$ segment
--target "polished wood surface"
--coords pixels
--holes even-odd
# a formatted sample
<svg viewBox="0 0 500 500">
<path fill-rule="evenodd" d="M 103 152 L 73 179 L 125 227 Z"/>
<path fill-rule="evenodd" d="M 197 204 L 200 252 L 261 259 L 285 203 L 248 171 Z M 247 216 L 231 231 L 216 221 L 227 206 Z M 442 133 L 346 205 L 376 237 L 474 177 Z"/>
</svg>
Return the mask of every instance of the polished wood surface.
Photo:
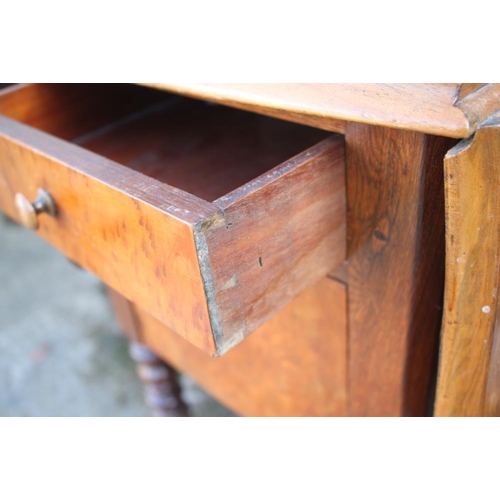
<svg viewBox="0 0 500 500">
<path fill-rule="evenodd" d="M 490 88 L 472 107 L 460 106 L 460 100 L 470 97 L 476 91 L 481 88 L 481 84 L 288 84 L 151 83 L 146 85 L 203 99 L 214 101 L 256 112 L 273 114 L 277 117 L 343 133 L 345 126 L 342 122 L 354 122 L 406 129 L 425 133 L 459 138 L 470 136 L 478 125 L 476 107 L 500 109 L 499 93 L 500 84 L 489 84 Z"/>
<path fill-rule="evenodd" d="M 127 331 L 128 335 L 137 336 L 149 347 L 179 370 L 188 373 L 203 387 L 225 405 L 240 415 L 251 416 L 341 416 L 346 414 L 346 396 L 347 372 L 346 291 L 343 285 L 331 279 L 325 278 L 309 288 L 240 344 L 220 358 L 211 358 L 182 339 L 152 317 L 130 303 L 126 303 L 124 307 L 131 307 L 138 320 L 136 332 Z M 123 307 L 116 311 L 119 319 L 123 313 Z"/>
<path fill-rule="evenodd" d="M 452 143 L 450 139 L 437 138 L 414 132 L 350 123 L 346 130 L 348 227 L 348 264 L 347 268 L 349 335 L 349 405 L 351 414 L 377 416 L 422 415 L 426 413 L 438 337 L 443 284 L 444 238 L 443 192 L 441 166 L 445 153 Z"/>
<path fill-rule="evenodd" d="M 70 259 L 99 276 L 106 283 L 206 352 L 218 356 L 240 341 L 309 285 L 322 278 L 345 258 L 345 205 L 344 138 L 309 128 L 235 110 L 175 97 L 153 105 L 106 125 L 99 118 L 99 128 L 95 132 L 78 128 L 74 141 L 86 149 L 0 116 L 0 194 L 0 207 L 15 218 L 14 201 L 17 192 L 32 200 L 39 187 L 45 189 L 56 203 L 57 216 L 40 218 L 39 234 L 65 253 Z M 68 94 L 62 90 L 64 113 L 52 102 L 57 122 L 79 121 L 81 105 L 72 110 Z M 46 130 L 58 129 L 51 126 L 45 99 L 41 110 L 31 113 Z M 11 91 L 2 106 L 14 114 L 19 107 Z M 158 99 L 158 91 L 129 86 L 139 92 L 138 101 L 143 102 L 145 90 Z M 96 94 L 107 93 L 97 84 Z M 28 85 L 17 89 L 27 93 Z"/>
<path fill-rule="evenodd" d="M 435 414 L 439 416 L 467 416 L 500 415 L 500 380 L 498 366 L 499 361 L 498 296 L 500 272 L 500 142 L 500 116 L 496 116 L 479 128 L 474 137 L 459 144 L 448 153 L 445 160 L 445 181 L 447 228 L 446 248 L 447 252 L 445 301 Z"/>
</svg>

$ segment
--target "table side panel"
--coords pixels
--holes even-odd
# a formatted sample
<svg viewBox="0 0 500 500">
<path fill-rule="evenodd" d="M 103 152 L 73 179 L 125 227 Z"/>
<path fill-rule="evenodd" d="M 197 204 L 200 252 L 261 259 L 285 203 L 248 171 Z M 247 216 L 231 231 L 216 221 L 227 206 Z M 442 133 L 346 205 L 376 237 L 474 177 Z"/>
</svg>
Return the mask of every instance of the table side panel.
<svg viewBox="0 0 500 500">
<path fill-rule="evenodd" d="M 192 346 L 149 315 L 135 307 L 134 311 L 138 320 L 138 329 L 141 341 L 182 372 L 188 373 L 203 387 L 221 402 L 240 415 L 251 416 L 346 416 L 346 361 L 347 357 L 346 314 L 346 291 L 345 286 L 329 278 L 324 278 L 303 292 L 276 315 L 223 356 L 219 358 L 211 358 Z"/>
</svg>

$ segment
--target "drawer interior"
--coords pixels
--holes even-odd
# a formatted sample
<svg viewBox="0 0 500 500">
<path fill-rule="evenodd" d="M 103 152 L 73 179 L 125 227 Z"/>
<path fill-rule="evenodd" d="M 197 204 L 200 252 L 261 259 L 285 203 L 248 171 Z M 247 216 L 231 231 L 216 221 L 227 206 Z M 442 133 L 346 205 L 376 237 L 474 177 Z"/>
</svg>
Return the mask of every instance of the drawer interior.
<svg viewBox="0 0 500 500">
<path fill-rule="evenodd" d="M 255 114 L 134 85 L 118 84 L 47 85 L 37 84 L 18 88 L 3 96 L 0 103 L 0 113 L 69 141 L 164 183 L 190 193 L 211 203 L 329 136 L 328 132 Z"/>
<path fill-rule="evenodd" d="M 55 218 L 41 214 L 37 233 L 85 269 L 90 270 L 112 288 L 208 354 L 222 355 L 254 331 L 309 285 L 315 283 L 344 260 L 346 236 L 345 195 L 345 148 L 342 136 L 308 127 L 135 85 L 67 84 L 26 84 L 0 90 L 0 178 L 0 210 L 20 220 L 14 201 L 19 193 L 32 201 L 41 188 L 49 193 L 56 207 Z"/>
</svg>

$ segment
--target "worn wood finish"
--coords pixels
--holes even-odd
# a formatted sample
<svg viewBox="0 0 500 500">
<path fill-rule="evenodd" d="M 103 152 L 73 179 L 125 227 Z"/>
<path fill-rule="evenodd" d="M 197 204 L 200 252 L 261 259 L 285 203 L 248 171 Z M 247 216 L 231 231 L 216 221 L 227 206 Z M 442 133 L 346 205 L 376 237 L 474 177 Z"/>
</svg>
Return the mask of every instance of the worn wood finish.
<svg viewBox="0 0 500 500">
<path fill-rule="evenodd" d="M 205 245 L 210 256 L 214 293 L 219 306 L 217 318 L 212 317 L 212 324 L 216 321 L 229 326 L 222 331 L 219 348 L 223 352 L 242 339 L 289 302 L 296 294 L 315 282 L 344 260 L 346 235 L 345 206 L 345 156 L 343 139 L 332 137 L 280 167 L 261 176 L 254 181 L 215 202 L 224 215 L 224 219 L 208 227 L 199 245 Z"/>
<path fill-rule="evenodd" d="M 188 417 L 187 407 L 181 396 L 181 389 L 177 379 L 177 375 L 174 369 L 165 363 L 143 344 L 136 342 L 130 342 L 129 347 L 129 351 L 131 358 L 137 363 L 137 373 L 144 386 L 144 393 L 145 401 L 151 412 L 151 416 L 156 417 Z"/>
<path fill-rule="evenodd" d="M 498 115 L 480 128 L 472 138 L 459 144 L 449 152 L 445 159 L 446 227 L 446 276 L 445 301 L 435 414 L 439 416 L 467 416 L 500 415 L 500 382 L 498 367 L 499 360 L 498 297 L 500 265 L 500 118 Z"/>
<path fill-rule="evenodd" d="M 343 133 L 345 126 L 341 121 L 348 121 L 419 131 L 425 133 L 458 138 L 470 136 L 479 124 L 476 119 L 475 108 L 484 107 L 499 109 L 497 97 L 500 88 L 499 84 L 489 84 L 490 88 L 486 91 L 478 84 L 258 84 L 190 83 L 162 83 L 160 84 L 143 84 L 202 99 L 214 101 L 260 113 L 268 114 L 325 129 Z M 459 105 L 461 99 L 468 98 L 480 88 L 484 95 L 472 107 Z"/>
<path fill-rule="evenodd" d="M 346 416 L 346 363 L 347 355 L 346 314 L 346 295 L 344 286 L 333 280 L 325 278 L 316 284 L 310 287 L 280 312 L 241 343 L 221 358 L 210 358 L 186 342 L 152 317 L 130 303 L 125 303 L 126 307 L 131 307 L 138 318 L 138 330 L 131 335 L 140 335 L 141 341 L 149 346 L 163 358 L 180 370 L 188 373 L 221 402 L 240 415 L 251 416 Z M 123 307 L 116 311 L 119 317 L 123 314 Z"/>
<path fill-rule="evenodd" d="M 73 261 L 98 275 L 101 279 L 201 349 L 217 356 L 236 344 L 310 284 L 318 280 L 345 258 L 345 190 L 343 137 L 330 135 L 323 142 L 324 132 L 228 109 L 178 98 L 127 118 L 74 139 L 79 144 L 131 166 L 134 170 L 4 117 L 0 119 L 0 208 L 15 218 L 14 201 L 17 192 L 33 200 L 39 187 L 45 189 L 56 203 L 56 218 L 39 215 L 40 235 L 66 254 Z M 32 112 L 48 131 L 58 128 L 50 126 L 48 114 Z M 68 122 L 71 112 L 68 106 L 64 120 Z M 198 197 L 178 188 L 194 190 Z M 218 196 L 214 203 L 203 201 Z"/>
<path fill-rule="evenodd" d="M 349 299 L 349 402 L 351 415 L 425 415 L 439 327 L 443 280 L 444 250 L 444 216 L 443 212 L 442 159 L 452 142 L 448 139 L 427 136 L 414 132 L 350 123 L 346 130 L 348 193 L 348 262 L 347 275 Z"/>
<path fill-rule="evenodd" d="M 455 104 L 467 117 L 469 123 L 470 133 L 476 130 L 478 126 L 493 114 L 500 110 L 500 84 L 488 84 L 482 86 L 469 94 Z"/>
<path fill-rule="evenodd" d="M 281 167 L 268 171 L 271 166 L 284 160 L 325 137 L 325 132 L 311 130 L 222 107 L 202 105 L 188 101 L 86 140 L 84 146 L 142 172 L 208 200 L 214 200 L 224 217 L 210 220 L 196 235 L 199 249 L 208 253 L 210 261 L 211 282 L 206 282 L 207 297 L 218 307 L 211 315 L 212 328 L 222 331 L 216 338 L 217 353 L 221 354 L 254 330 L 298 293 L 325 274 L 345 257 L 345 182 L 343 141 L 334 137 L 298 156 Z M 292 272 L 282 273 L 287 266 Z"/>
<path fill-rule="evenodd" d="M 470 94 L 474 92 L 487 84 L 481 83 L 462 83 L 459 88 L 458 97 L 458 101 L 462 100 L 463 99 Z"/>
</svg>

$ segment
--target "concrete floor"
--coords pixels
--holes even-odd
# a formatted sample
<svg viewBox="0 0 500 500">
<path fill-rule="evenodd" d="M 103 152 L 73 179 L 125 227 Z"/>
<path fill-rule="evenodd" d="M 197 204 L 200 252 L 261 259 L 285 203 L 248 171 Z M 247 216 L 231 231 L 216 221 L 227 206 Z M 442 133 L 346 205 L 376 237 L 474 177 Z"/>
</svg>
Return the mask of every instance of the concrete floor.
<svg viewBox="0 0 500 500">
<path fill-rule="evenodd" d="M 0 416 L 148 416 L 142 397 L 142 388 L 135 374 L 135 368 L 127 353 L 127 340 L 123 337 L 115 320 L 102 283 L 94 276 L 77 268 L 32 232 L 20 227 L 0 214 Z M 183 394 L 193 416 L 233 416 L 230 412 L 208 396 L 186 376 L 181 376 Z"/>
</svg>

